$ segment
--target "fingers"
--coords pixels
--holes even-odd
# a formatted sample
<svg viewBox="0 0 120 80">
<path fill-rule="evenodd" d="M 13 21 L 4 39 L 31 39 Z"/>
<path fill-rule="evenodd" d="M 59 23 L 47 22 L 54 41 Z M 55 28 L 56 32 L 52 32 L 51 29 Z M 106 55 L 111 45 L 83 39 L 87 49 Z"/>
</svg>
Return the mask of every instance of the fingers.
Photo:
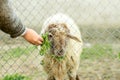
<svg viewBox="0 0 120 80">
<path fill-rule="evenodd" d="M 42 44 L 42 41 L 38 40 L 34 43 L 37 47 L 38 46 Z"/>
<path fill-rule="evenodd" d="M 40 42 L 39 40 L 37 46 L 42 44 L 41 40 Z"/>
<path fill-rule="evenodd" d="M 38 39 L 34 41 L 33 45 L 34 45 L 38 46 L 42 44 L 43 40 L 43 38 L 39 37 Z"/>
<path fill-rule="evenodd" d="M 41 37 L 37 38 L 42 42 L 43 42 L 43 38 Z"/>
<path fill-rule="evenodd" d="M 34 42 L 29 42 L 32 44 L 38 46 L 42 44 L 42 42 L 40 41 L 36 41 Z"/>
</svg>

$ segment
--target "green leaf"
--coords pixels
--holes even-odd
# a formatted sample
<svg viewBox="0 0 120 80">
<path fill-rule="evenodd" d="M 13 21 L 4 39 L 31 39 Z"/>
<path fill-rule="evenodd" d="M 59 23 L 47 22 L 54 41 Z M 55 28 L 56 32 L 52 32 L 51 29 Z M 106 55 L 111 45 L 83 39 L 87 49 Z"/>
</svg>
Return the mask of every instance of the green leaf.
<svg viewBox="0 0 120 80">
<path fill-rule="evenodd" d="M 41 56 L 45 55 L 50 48 L 50 41 L 48 39 L 48 33 L 46 33 L 42 35 L 42 37 L 44 40 L 42 46 L 41 44 L 41 49 L 39 53 L 40 53 Z"/>
</svg>

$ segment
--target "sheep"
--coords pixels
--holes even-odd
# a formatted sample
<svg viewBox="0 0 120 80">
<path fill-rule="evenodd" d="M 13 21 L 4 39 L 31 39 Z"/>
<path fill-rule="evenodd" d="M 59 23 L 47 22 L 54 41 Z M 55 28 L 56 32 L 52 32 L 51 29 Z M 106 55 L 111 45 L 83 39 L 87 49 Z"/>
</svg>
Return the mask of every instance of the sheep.
<svg viewBox="0 0 120 80">
<path fill-rule="evenodd" d="M 43 59 L 44 63 L 43 67 L 46 72 L 48 75 L 48 76 L 47 80 L 65 80 L 68 76 L 69 78 L 69 80 L 80 80 L 77 73 L 79 67 L 80 59 L 80 55 L 82 51 L 82 47 L 83 43 L 81 36 L 81 34 L 77 26 L 73 20 L 68 16 L 64 14 L 60 13 L 58 13 L 48 18 L 44 23 L 41 30 L 41 34 L 48 32 L 48 38 L 51 44 L 50 50 L 47 53 L 44 57 Z M 59 57 L 64 56 L 66 57 L 63 60 L 59 61 L 52 57 L 52 55 Z"/>
</svg>

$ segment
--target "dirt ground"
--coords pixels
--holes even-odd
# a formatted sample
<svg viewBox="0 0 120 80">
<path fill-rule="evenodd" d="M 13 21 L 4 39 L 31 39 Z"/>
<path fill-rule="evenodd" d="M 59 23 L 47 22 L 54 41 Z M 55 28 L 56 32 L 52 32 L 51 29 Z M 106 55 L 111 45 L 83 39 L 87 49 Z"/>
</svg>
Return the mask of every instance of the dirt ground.
<svg viewBox="0 0 120 80">
<path fill-rule="evenodd" d="M 104 59 L 95 60 L 93 61 L 85 59 L 87 60 L 81 60 L 80 67 L 78 72 L 79 74 L 80 80 L 120 80 L 120 63 L 119 59 L 108 59 L 102 58 Z M 33 80 L 45 80 L 47 75 L 45 73 L 43 70 L 41 64 L 40 66 L 40 62 L 42 58 L 39 55 L 38 57 L 37 51 L 36 54 L 35 52 L 33 56 L 33 54 L 25 55 L 21 56 L 18 60 L 17 58 L 12 60 L 6 61 L 4 61 L 0 60 L 1 65 L 0 68 L 0 77 L 6 76 L 4 75 L 6 74 L 19 73 L 24 74 L 31 77 L 32 79 Z"/>
<path fill-rule="evenodd" d="M 79 73 L 81 80 L 120 80 L 120 75 L 119 77 L 120 73 L 120 66 L 119 68 L 120 65 L 119 60 L 115 59 L 102 59 L 100 60 L 91 61 L 87 60 L 81 61 L 80 70 L 79 68 Z"/>
</svg>

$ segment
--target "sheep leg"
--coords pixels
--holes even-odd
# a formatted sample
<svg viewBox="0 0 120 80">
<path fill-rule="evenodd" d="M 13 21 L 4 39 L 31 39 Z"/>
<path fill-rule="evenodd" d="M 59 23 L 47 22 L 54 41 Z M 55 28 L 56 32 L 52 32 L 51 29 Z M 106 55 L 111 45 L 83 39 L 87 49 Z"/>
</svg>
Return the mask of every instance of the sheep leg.
<svg viewBox="0 0 120 80">
<path fill-rule="evenodd" d="M 69 76 L 69 80 L 75 80 L 73 77 Z"/>
<path fill-rule="evenodd" d="M 54 76 L 50 76 L 46 79 L 49 80 L 55 80 Z"/>
<path fill-rule="evenodd" d="M 69 80 L 76 80 L 75 77 L 69 76 Z"/>
<path fill-rule="evenodd" d="M 76 80 L 76 76 L 74 76 L 74 75 L 70 73 L 69 75 L 68 73 L 69 80 Z"/>
<path fill-rule="evenodd" d="M 76 75 L 76 77 L 69 76 L 69 80 L 80 80 L 78 75 Z"/>
<path fill-rule="evenodd" d="M 69 80 L 80 80 L 80 78 L 79 77 L 77 73 L 76 75 L 76 71 L 72 71 L 74 70 L 68 72 L 68 74 Z"/>
<path fill-rule="evenodd" d="M 79 76 L 77 74 L 76 76 L 76 80 L 80 80 Z"/>
</svg>

